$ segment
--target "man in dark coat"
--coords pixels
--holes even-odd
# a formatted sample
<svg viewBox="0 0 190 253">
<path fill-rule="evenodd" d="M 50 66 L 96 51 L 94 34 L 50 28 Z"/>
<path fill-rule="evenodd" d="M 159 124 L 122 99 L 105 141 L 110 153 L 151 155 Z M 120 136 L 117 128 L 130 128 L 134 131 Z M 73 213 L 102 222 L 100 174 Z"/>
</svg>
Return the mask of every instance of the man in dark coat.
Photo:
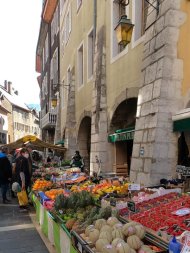
<svg viewBox="0 0 190 253">
<path fill-rule="evenodd" d="M 12 167 L 10 162 L 7 156 L 8 149 L 3 147 L 2 147 L 0 151 L 0 182 L 2 194 L 3 202 L 5 204 L 11 201 L 7 199 L 6 195 L 9 187 L 9 183 L 11 182 L 12 174 Z"/>
</svg>

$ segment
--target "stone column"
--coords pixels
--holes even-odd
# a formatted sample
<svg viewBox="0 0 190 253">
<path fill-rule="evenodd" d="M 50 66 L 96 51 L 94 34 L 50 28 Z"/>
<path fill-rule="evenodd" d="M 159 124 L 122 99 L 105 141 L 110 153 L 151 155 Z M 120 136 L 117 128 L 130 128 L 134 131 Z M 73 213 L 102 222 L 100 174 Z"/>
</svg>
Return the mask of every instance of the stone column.
<svg viewBox="0 0 190 253">
<path fill-rule="evenodd" d="M 92 96 L 92 112 L 91 135 L 91 147 L 90 168 L 90 172 L 97 171 L 100 167 L 102 171 L 106 172 L 107 152 L 107 111 L 106 88 L 106 60 L 105 37 L 105 29 L 106 28 L 102 27 L 97 34 L 95 46 L 94 72 L 94 84 Z"/>
<path fill-rule="evenodd" d="M 75 87 L 74 70 L 72 70 L 71 75 L 71 79 L 69 83 L 70 84 L 68 92 L 67 112 L 66 122 L 65 137 L 65 146 L 67 149 L 66 155 L 66 159 L 71 159 L 77 149 L 76 132 L 76 121 L 75 102 Z"/>
<path fill-rule="evenodd" d="M 179 36 L 179 29 L 186 19 L 186 15 L 180 11 L 180 0 L 161 0 L 159 8 L 159 14 L 152 23 L 152 15 L 148 16 L 147 24 L 151 24 L 146 31 L 142 67 L 142 85 L 139 91 L 138 100 L 137 117 L 136 122 L 134 142 L 130 179 L 135 182 L 139 182 L 145 185 L 153 185 L 159 183 L 161 178 L 166 178 L 174 176 L 177 159 L 177 135 L 172 132 L 172 115 L 181 108 L 181 82 L 183 78 L 183 61 L 177 57 L 177 44 Z"/>
</svg>

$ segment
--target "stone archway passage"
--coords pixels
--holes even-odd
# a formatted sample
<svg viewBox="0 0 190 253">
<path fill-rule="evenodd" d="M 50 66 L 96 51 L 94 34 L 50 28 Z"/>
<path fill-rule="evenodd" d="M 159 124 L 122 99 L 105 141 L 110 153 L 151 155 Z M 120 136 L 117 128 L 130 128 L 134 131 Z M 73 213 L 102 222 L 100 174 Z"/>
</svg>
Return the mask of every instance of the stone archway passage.
<svg viewBox="0 0 190 253">
<path fill-rule="evenodd" d="M 137 102 L 137 98 L 131 98 L 125 100 L 119 104 L 114 113 L 111 122 L 110 127 L 110 131 L 111 135 L 109 137 L 113 135 L 116 138 L 113 138 L 111 142 L 113 147 L 114 156 L 112 161 L 116 168 L 116 173 L 119 175 L 125 175 L 130 173 L 130 167 L 132 154 L 133 144 L 133 138 L 130 137 L 133 136 L 134 132 L 136 118 Z"/>
<path fill-rule="evenodd" d="M 77 143 L 79 144 L 77 145 L 79 149 L 80 153 L 84 160 L 85 166 L 85 170 L 86 168 L 89 172 L 90 170 L 90 154 L 91 136 L 91 118 L 87 116 L 83 118 L 79 127 Z"/>
</svg>

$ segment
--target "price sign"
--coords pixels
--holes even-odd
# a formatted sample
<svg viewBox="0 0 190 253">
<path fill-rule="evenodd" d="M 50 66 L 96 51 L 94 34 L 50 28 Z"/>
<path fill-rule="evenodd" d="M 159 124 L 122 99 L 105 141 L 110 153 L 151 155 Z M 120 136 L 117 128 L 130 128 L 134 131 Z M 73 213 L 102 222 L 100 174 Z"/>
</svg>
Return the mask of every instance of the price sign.
<svg viewBox="0 0 190 253">
<path fill-rule="evenodd" d="M 127 206 L 129 210 L 130 211 L 135 213 L 136 211 L 136 206 L 135 202 L 131 201 L 128 201 L 127 204 Z"/>
<path fill-rule="evenodd" d="M 140 189 L 140 184 L 129 184 L 128 186 L 128 190 L 131 191 L 139 191 Z"/>
<path fill-rule="evenodd" d="M 77 246 L 77 247 L 80 253 L 84 252 L 83 251 L 82 246 L 78 241 Z"/>
<path fill-rule="evenodd" d="M 116 205 L 116 200 L 114 199 L 110 199 L 110 205 L 115 207 Z"/>
<path fill-rule="evenodd" d="M 181 251 L 181 253 L 189 253 L 190 251 L 190 235 L 188 234 L 185 239 L 185 242 L 183 247 Z"/>
</svg>

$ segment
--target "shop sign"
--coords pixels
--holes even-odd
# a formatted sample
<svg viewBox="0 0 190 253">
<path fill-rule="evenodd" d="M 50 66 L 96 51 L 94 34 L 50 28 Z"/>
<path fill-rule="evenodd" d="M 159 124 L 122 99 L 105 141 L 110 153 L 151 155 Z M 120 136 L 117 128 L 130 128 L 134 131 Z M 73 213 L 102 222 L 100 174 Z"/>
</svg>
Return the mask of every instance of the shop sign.
<svg viewBox="0 0 190 253">
<path fill-rule="evenodd" d="M 128 201 L 127 204 L 129 211 L 134 212 L 135 214 L 136 210 L 136 206 L 135 202 L 131 201 Z"/>
<path fill-rule="evenodd" d="M 183 166 L 181 165 L 177 165 L 176 172 L 184 176 L 190 176 L 190 167 Z"/>
<path fill-rule="evenodd" d="M 134 138 L 134 130 L 130 131 L 127 131 L 125 132 L 112 134 L 108 136 L 108 141 L 111 142 L 124 141 L 129 140 L 133 140 Z"/>
</svg>

